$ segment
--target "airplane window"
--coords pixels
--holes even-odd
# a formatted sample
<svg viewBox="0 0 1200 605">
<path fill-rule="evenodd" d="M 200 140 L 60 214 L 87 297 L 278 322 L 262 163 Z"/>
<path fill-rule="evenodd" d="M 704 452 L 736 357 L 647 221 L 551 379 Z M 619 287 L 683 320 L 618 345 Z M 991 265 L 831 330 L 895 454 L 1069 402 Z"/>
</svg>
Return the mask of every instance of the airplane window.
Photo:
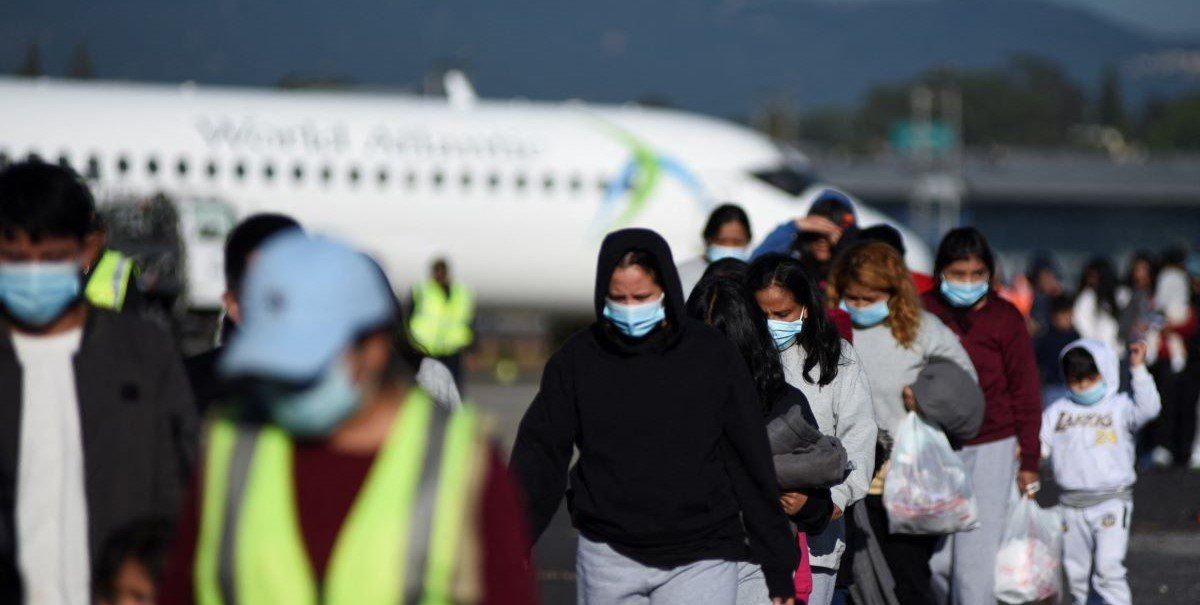
<svg viewBox="0 0 1200 605">
<path fill-rule="evenodd" d="M 3 150 L 0 150 L 0 168 L 7 167 L 10 163 L 10 158 L 7 152 Z"/>
<path fill-rule="evenodd" d="M 151 175 L 157 175 L 159 166 L 157 160 L 152 157 L 147 160 L 146 167 L 147 172 Z"/>
<path fill-rule="evenodd" d="M 553 192 L 555 185 L 555 178 L 551 175 L 548 174 L 543 177 L 543 187 L 545 192 L 549 193 Z"/>
<path fill-rule="evenodd" d="M 519 192 L 523 192 L 526 187 L 527 183 L 527 177 L 523 174 L 518 174 L 515 180 L 515 187 Z"/>
<path fill-rule="evenodd" d="M 27 161 L 32 162 L 42 162 L 42 158 L 39 152 L 35 150 L 30 150 L 27 154 Z"/>
<path fill-rule="evenodd" d="M 330 183 L 332 179 L 332 168 L 327 165 L 322 168 L 321 175 L 321 180 L 326 184 Z"/>
<path fill-rule="evenodd" d="M 65 151 L 58 156 L 57 162 L 60 167 L 67 168 L 71 168 L 71 164 L 69 156 Z"/>
<path fill-rule="evenodd" d="M 348 177 L 352 185 L 357 185 L 360 177 L 359 169 L 355 167 L 350 170 L 348 174 Z"/>
<path fill-rule="evenodd" d="M 609 181 L 605 177 L 601 176 L 597 178 L 596 184 L 597 188 L 600 192 L 604 192 L 609 188 Z"/>
<path fill-rule="evenodd" d="M 582 177 L 577 174 L 575 174 L 570 177 L 569 184 L 570 189 L 573 194 L 577 194 L 581 191 L 582 187 Z"/>
<path fill-rule="evenodd" d="M 246 168 L 243 162 L 236 162 L 234 170 L 235 176 L 240 180 L 245 178 L 246 174 Z"/>
<path fill-rule="evenodd" d="M 273 181 L 275 174 L 275 170 L 272 164 L 269 163 L 264 166 L 263 170 L 263 174 L 264 178 L 268 181 Z"/>
<path fill-rule="evenodd" d="M 207 175 L 211 178 L 215 178 L 218 172 L 218 167 L 215 161 L 209 161 L 206 168 Z"/>
<path fill-rule="evenodd" d="M 499 174 L 495 173 L 491 173 L 488 178 L 488 187 L 493 190 L 498 189 L 501 180 Z"/>
<path fill-rule="evenodd" d="M 463 172 L 461 175 L 460 180 L 462 188 L 467 189 L 471 187 L 472 181 L 472 175 L 468 172 Z"/>
<path fill-rule="evenodd" d="M 434 172 L 433 177 L 433 184 L 435 188 L 440 188 L 445 180 L 445 175 L 439 170 Z"/>
<path fill-rule="evenodd" d="M 405 180 L 405 184 L 408 189 L 414 189 L 416 185 L 417 181 L 417 175 L 415 171 L 410 171 L 406 172 Z"/>
<path fill-rule="evenodd" d="M 384 167 L 378 168 L 376 177 L 379 186 L 382 187 L 386 185 L 388 181 L 389 177 L 388 170 Z"/>
<path fill-rule="evenodd" d="M 769 169 L 753 172 L 752 176 L 792 196 L 798 196 L 816 181 L 811 175 L 806 174 L 790 166 L 784 165 Z"/>
<path fill-rule="evenodd" d="M 293 180 L 298 182 L 303 180 L 304 172 L 303 166 L 299 164 L 295 164 L 292 171 Z"/>
<path fill-rule="evenodd" d="M 187 175 L 189 167 L 187 162 L 184 158 L 180 158 L 177 162 L 176 166 L 176 170 L 179 177 L 184 177 Z"/>
<path fill-rule="evenodd" d="M 117 166 L 118 171 L 121 175 L 125 175 L 129 169 L 129 163 L 126 157 L 123 156 L 118 159 Z"/>
<path fill-rule="evenodd" d="M 100 163 L 98 157 L 93 155 L 88 158 L 87 165 L 86 177 L 90 179 L 99 179 L 100 175 Z"/>
</svg>

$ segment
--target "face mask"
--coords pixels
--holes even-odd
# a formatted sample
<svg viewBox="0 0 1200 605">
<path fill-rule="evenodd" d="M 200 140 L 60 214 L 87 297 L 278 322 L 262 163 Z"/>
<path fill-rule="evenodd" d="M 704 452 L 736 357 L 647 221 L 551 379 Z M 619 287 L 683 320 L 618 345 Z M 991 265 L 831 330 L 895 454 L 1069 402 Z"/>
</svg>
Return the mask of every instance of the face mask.
<svg viewBox="0 0 1200 605">
<path fill-rule="evenodd" d="M 849 314 L 852 322 L 855 326 L 865 328 L 871 327 L 881 323 L 889 316 L 888 299 L 884 299 L 864 307 L 856 307 L 849 305 L 843 300 L 841 303 L 840 308 Z"/>
<path fill-rule="evenodd" d="M 273 421 L 292 435 L 303 437 L 326 437 L 357 409 L 363 396 L 351 380 L 349 368 L 344 359 L 330 367 L 316 383 L 299 392 L 274 397 L 267 404 Z"/>
<path fill-rule="evenodd" d="M 746 247 L 738 247 L 720 246 L 715 244 L 708 246 L 706 253 L 706 259 L 711 263 L 727 258 L 731 258 L 743 261 L 747 261 L 748 257 L 748 251 Z"/>
<path fill-rule="evenodd" d="M 948 302 L 956 307 L 970 307 L 980 300 L 988 291 L 990 287 L 987 282 L 954 282 L 943 278 L 940 287 L 941 292 Z"/>
<path fill-rule="evenodd" d="M 768 319 L 767 322 L 768 328 L 778 350 L 783 350 L 788 348 L 802 330 L 804 321 L 803 317 L 790 322 Z"/>
<path fill-rule="evenodd" d="M 621 332 L 627 336 L 634 338 L 640 338 L 646 335 L 665 319 L 664 295 L 657 300 L 635 305 L 626 305 L 607 300 L 602 314 Z"/>
<path fill-rule="evenodd" d="M 30 262 L 6 263 L 0 266 L 0 298 L 9 314 L 21 323 L 34 327 L 46 326 L 61 316 L 79 297 L 81 290 L 80 267 L 75 261 L 60 262 Z"/>
<path fill-rule="evenodd" d="M 1079 392 L 1072 389 L 1069 392 L 1069 398 L 1077 404 L 1088 406 L 1093 405 L 1101 400 L 1107 392 L 1107 385 L 1102 379 L 1086 391 Z"/>
</svg>

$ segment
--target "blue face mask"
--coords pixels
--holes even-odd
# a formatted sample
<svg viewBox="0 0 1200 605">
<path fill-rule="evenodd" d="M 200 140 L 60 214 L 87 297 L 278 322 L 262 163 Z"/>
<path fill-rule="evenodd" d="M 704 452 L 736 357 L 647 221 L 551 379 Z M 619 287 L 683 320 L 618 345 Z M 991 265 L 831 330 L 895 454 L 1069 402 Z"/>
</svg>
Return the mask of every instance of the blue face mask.
<svg viewBox="0 0 1200 605">
<path fill-rule="evenodd" d="M 360 392 L 351 381 L 349 368 L 344 361 L 339 361 L 328 369 L 315 383 L 302 391 L 273 397 L 267 402 L 272 421 L 289 433 L 296 436 L 314 438 L 325 437 L 329 435 L 359 407 L 362 397 Z"/>
<path fill-rule="evenodd" d="M 864 307 L 856 307 L 849 305 L 843 300 L 841 303 L 840 308 L 849 314 L 852 322 L 856 327 L 867 328 L 872 327 L 881 323 L 889 316 L 888 299 L 884 299 Z"/>
<path fill-rule="evenodd" d="M 1080 392 L 1070 389 L 1068 395 L 1071 400 L 1078 404 L 1088 406 L 1098 403 L 1107 394 L 1107 385 L 1102 379 L 1090 388 L 1084 391 Z"/>
<path fill-rule="evenodd" d="M 607 300 L 602 314 L 622 333 L 633 338 L 640 338 L 646 335 L 666 318 L 664 304 L 665 294 L 657 300 L 635 305 L 626 305 Z"/>
<path fill-rule="evenodd" d="M 943 277 L 940 287 L 941 292 L 948 302 L 956 307 L 969 307 L 978 302 L 991 288 L 987 282 L 955 282 L 947 280 Z"/>
<path fill-rule="evenodd" d="M 709 245 L 706 251 L 706 259 L 711 263 L 728 258 L 740 260 L 744 262 L 748 260 L 749 252 L 746 247 L 738 247 L 720 246 L 715 245 Z"/>
<path fill-rule="evenodd" d="M 767 320 L 768 328 L 778 350 L 783 350 L 788 348 L 802 330 L 804 322 L 804 317 L 790 322 L 771 319 Z"/>
<path fill-rule="evenodd" d="M 0 264 L 0 299 L 8 313 L 20 323 L 39 328 L 48 325 L 61 316 L 79 297 L 81 290 L 81 280 L 80 267 L 76 262 L 21 262 Z"/>
</svg>

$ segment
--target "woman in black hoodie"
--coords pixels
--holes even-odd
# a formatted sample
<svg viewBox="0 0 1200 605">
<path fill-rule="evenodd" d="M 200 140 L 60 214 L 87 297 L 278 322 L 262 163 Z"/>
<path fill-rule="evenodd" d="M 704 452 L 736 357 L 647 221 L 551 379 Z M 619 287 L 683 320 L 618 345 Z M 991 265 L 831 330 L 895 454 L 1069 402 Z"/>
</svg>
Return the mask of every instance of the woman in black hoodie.
<svg viewBox="0 0 1200 605">
<path fill-rule="evenodd" d="M 794 595 L 791 576 L 799 561 L 795 540 L 782 510 L 754 382 L 737 350 L 721 333 L 686 316 L 678 275 L 668 245 L 657 233 L 643 229 L 627 229 L 611 233 L 602 244 L 598 260 L 595 296 L 596 322 L 571 337 L 547 362 L 539 392 L 521 422 L 511 464 L 526 489 L 535 538 L 546 528 L 566 491 L 573 522 L 580 532 L 577 562 L 578 597 L 581 604 L 638 601 L 655 604 L 735 602 L 738 560 L 747 558 L 747 543 L 762 566 L 773 602 L 790 603 Z M 567 489 L 568 467 L 575 447 L 580 451 Z"/>
</svg>

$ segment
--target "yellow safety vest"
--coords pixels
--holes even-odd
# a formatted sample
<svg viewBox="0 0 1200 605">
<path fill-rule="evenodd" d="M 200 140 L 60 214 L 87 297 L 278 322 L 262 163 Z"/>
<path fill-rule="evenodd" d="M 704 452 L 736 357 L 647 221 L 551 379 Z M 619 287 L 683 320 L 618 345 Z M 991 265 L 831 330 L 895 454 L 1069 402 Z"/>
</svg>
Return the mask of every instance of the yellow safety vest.
<svg viewBox="0 0 1200 605">
<path fill-rule="evenodd" d="M 409 323 L 409 329 L 413 339 L 431 356 L 446 356 L 459 352 L 471 343 L 473 335 L 470 325 L 473 318 L 473 304 L 472 295 L 466 287 L 458 284 L 452 284 L 448 298 L 445 290 L 432 279 L 413 288 L 414 311 Z"/>
<path fill-rule="evenodd" d="M 224 418 L 212 425 L 208 439 L 194 573 L 195 598 L 198 605 L 377 605 L 404 603 L 441 604 L 478 602 L 482 596 L 477 514 L 488 450 L 478 413 L 469 405 L 450 413 L 433 404 L 426 393 L 414 388 L 404 403 L 337 536 L 323 581 L 318 582 L 305 548 L 294 497 L 292 443 L 285 431 L 272 425 L 246 426 Z"/>
<path fill-rule="evenodd" d="M 115 250 L 105 250 L 100 260 L 93 269 L 85 289 L 85 296 L 94 307 L 112 310 L 119 312 L 123 306 L 134 271 L 134 263 L 132 259 Z"/>
</svg>

